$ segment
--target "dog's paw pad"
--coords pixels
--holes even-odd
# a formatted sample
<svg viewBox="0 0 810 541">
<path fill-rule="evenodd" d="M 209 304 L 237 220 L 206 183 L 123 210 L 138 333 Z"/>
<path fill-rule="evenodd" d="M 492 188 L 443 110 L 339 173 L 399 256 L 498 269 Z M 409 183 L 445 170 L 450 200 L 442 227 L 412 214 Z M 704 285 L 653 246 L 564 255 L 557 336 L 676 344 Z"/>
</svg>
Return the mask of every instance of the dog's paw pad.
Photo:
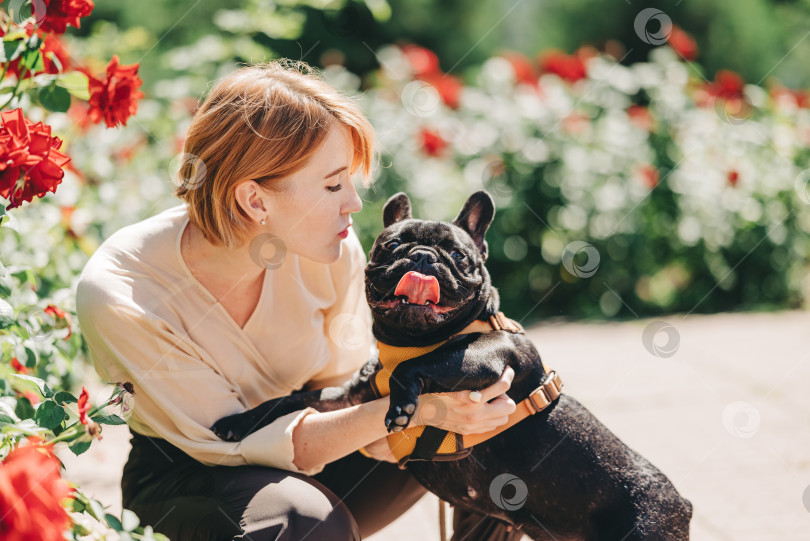
<svg viewBox="0 0 810 541">
<path fill-rule="evenodd" d="M 409 415 L 411 415 L 415 412 L 416 408 L 416 404 L 407 404 L 404 408 L 405 412 Z"/>
</svg>

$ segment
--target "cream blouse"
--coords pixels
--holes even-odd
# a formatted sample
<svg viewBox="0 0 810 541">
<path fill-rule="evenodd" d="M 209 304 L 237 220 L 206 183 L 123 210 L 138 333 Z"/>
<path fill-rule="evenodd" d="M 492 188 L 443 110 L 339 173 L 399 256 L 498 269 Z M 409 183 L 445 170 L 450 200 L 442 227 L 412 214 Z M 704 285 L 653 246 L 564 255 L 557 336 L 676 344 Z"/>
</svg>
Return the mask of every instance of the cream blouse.
<svg viewBox="0 0 810 541">
<path fill-rule="evenodd" d="M 300 419 L 316 410 L 309 408 L 286 415 L 238 442 L 222 441 L 208 429 L 221 417 L 248 410 L 271 398 L 284 396 L 303 387 L 320 388 L 329 380 L 345 380 L 377 351 L 371 328 L 371 316 L 364 294 L 364 269 L 367 259 L 357 236 L 351 228 L 336 262 L 327 265 L 288 253 L 280 266 L 266 270 L 259 302 L 242 329 L 217 300 L 191 273 L 180 254 L 180 242 L 189 218 L 185 203 L 115 232 L 93 254 L 79 277 L 76 295 L 77 316 L 96 371 L 105 383 L 132 381 L 135 390 L 134 405 L 128 424 L 135 432 L 164 439 L 205 465 L 263 465 L 312 475 L 322 470 L 323 465 L 308 471 L 299 470 L 293 462 L 292 432 Z"/>
</svg>

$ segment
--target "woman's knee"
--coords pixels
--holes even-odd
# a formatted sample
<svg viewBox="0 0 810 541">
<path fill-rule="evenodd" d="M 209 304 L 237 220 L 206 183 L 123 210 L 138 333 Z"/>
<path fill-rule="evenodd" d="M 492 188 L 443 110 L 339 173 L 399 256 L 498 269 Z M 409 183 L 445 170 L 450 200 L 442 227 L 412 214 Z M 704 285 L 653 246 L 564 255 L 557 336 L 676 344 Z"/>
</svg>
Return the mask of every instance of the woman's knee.
<svg viewBox="0 0 810 541">
<path fill-rule="evenodd" d="M 272 483 L 259 490 L 248 504 L 242 517 L 242 527 L 244 531 L 244 539 L 289 541 L 306 539 L 322 541 L 352 541 L 360 539 L 359 529 L 353 517 L 344 503 L 337 498 L 329 489 L 308 477 L 291 475 L 276 483 Z"/>
</svg>

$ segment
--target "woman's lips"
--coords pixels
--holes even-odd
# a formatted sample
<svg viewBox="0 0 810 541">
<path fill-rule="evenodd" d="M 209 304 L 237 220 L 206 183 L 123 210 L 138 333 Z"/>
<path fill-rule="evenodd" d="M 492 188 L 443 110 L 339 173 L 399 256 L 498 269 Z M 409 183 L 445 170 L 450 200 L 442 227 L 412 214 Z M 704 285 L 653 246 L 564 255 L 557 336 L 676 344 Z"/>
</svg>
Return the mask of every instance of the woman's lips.
<svg viewBox="0 0 810 541">
<path fill-rule="evenodd" d="M 351 225 L 349 225 L 349 226 L 338 234 L 338 236 L 342 238 L 346 238 L 348 235 L 348 230 Z"/>
</svg>

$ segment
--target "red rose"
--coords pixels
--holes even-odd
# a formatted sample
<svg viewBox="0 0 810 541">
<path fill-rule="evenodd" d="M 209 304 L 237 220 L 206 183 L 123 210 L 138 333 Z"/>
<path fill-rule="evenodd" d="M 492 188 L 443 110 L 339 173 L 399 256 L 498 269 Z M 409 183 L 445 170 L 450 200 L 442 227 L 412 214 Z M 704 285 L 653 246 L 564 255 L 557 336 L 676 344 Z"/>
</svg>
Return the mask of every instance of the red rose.
<svg viewBox="0 0 810 541">
<path fill-rule="evenodd" d="M 463 85 L 459 79 L 453 76 L 436 72 L 437 73 L 422 75 L 420 79 L 432 85 L 437 91 L 445 104 L 452 109 L 458 108 L 460 103 L 460 96 Z"/>
<path fill-rule="evenodd" d="M 448 144 L 439 134 L 433 131 L 423 128 L 420 133 L 422 148 L 427 155 L 436 157 L 441 155 Z"/>
<path fill-rule="evenodd" d="M 66 315 L 64 311 L 52 304 L 49 304 L 43 311 L 48 314 L 49 314 L 58 319 L 65 319 Z"/>
<path fill-rule="evenodd" d="M 586 78 L 587 74 L 587 70 L 585 64 L 581 55 L 568 55 L 560 51 L 550 51 L 543 56 L 540 63 L 542 73 L 551 73 L 571 83 Z"/>
<path fill-rule="evenodd" d="M 739 173 L 735 170 L 730 170 L 727 175 L 727 179 L 730 186 L 735 187 L 736 187 L 737 184 L 739 179 Z"/>
<path fill-rule="evenodd" d="M 40 51 L 43 57 L 44 69 L 33 73 L 28 69 L 23 76 L 23 80 L 43 73 L 54 74 L 60 73 L 60 69 L 53 59 L 55 57 L 61 66 L 61 72 L 66 72 L 70 67 L 70 56 L 60 41 L 53 34 L 44 34 L 37 32 L 41 37 L 44 35 L 43 42 L 40 47 Z M 8 64 L 7 72 L 15 74 L 18 78 L 22 70 L 20 66 L 20 58 L 17 58 Z"/>
<path fill-rule="evenodd" d="M 656 187 L 659 182 L 659 170 L 650 164 L 643 164 L 635 167 L 635 174 L 642 182 L 646 186 L 651 189 Z"/>
<path fill-rule="evenodd" d="M 23 365 L 22 365 L 16 357 L 13 357 L 10 362 L 11 365 L 17 373 L 19 373 L 25 375 L 28 373 L 28 368 Z"/>
<path fill-rule="evenodd" d="M 81 424 L 86 425 L 88 424 L 86 413 L 90 408 L 89 399 L 89 395 L 85 387 L 83 386 L 80 396 L 77 402 L 78 403 L 79 419 Z"/>
<path fill-rule="evenodd" d="M 707 88 L 708 93 L 713 97 L 728 100 L 743 99 L 744 95 L 743 91 L 745 83 L 740 75 L 729 70 L 721 70 L 716 73 L 714 82 L 709 84 Z"/>
<path fill-rule="evenodd" d="M 103 119 L 108 127 L 114 127 L 119 124 L 126 125 L 127 119 L 137 112 L 137 99 L 144 97 L 143 93 L 137 90 L 143 82 L 137 75 L 139 64 L 124 66 L 119 64 L 118 56 L 114 55 L 106 69 L 106 80 L 101 80 L 95 77 L 85 68 L 77 69 L 88 76 L 90 97 L 89 102 L 90 107 L 88 115 L 92 122 L 98 123 Z"/>
<path fill-rule="evenodd" d="M 654 120 L 648 108 L 643 106 L 634 104 L 627 108 L 626 112 L 631 123 L 638 127 L 647 131 L 653 131 L 655 125 Z"/>
<path fill-rule="evenodd" d="M 80 18 L 89 16 L 94 8 L 94 4 L 92 0 L 38 0 L 31 3 L 33 14 L 41 30 L 45 32 L 53 32 L 59 34 L 64 33 L 68 25 L 80 28 Z"/>
<path fill-rule="evenodd" d="M 45 446 L 34 443 L 35 439 L 29 438 L 31 444 L 14 448 L 0 464 L 0 533 L 0 539 L 7 541 L 21 541 L 35 539 L 45 541 L 63 541 L 65 531 L 69 526 L 70 518 L 61 501 L 72 496 L 72 490 L 66 481 L 61 478 L 58 459 L 54 455 L 50 445 Z"/>
<path fill-rule="evenodd" d="M 538 88 L 538 75 L 530 60 L 522 54 L 515 52 L 507 52 L 502 55 L 510 64 L 515 75 L 516 82 L 533 86 Z"/>
<path fill-rule="evenodd" d="M 24 201 L 30 202 L 34 196 L 43 197 L 48 191 L 55 192 L 57 184 L 61 183 L 64 174 L 63 167 L 70 161 L 69 157 L 58 151 L 62 144 L 61 138 L 51 136 L 51 127 L 42 122 L 34 123 L 23 117 L 22 109 L 17 109 L 0 113 L 2 124 L 0 128 L 0 196 L 7 198 L 10 202 L 7 210 L 17 207 Z"/>
<path fill-rule="evenodd" d="M 668 40 L 668 45 L 686 60 L 693 61 L 697 58 L 698 52 L 698 48 L 694 39 L 686 32 L 677 26 L 672 25 Z"/>
<path fill-rule="evenodd" d="M 401 49 L 412 68 L 415 77 L 420 78 L 423 76 L 440 73 L 439 61 L 437 56 L 433 51 L 417 45 L 411 44 L 405 44 Z"/>
</svg>

